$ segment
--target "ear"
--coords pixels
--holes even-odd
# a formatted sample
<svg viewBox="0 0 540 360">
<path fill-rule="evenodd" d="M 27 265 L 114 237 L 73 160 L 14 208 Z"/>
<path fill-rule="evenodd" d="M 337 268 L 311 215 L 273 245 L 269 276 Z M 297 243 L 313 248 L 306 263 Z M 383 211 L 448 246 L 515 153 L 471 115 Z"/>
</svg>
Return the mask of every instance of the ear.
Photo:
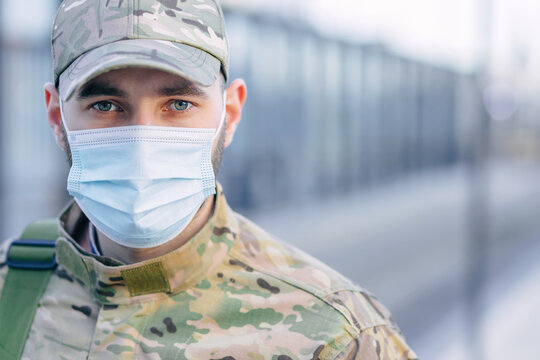
<svg viewBox="0 0 540 360">
<path fill-rule="evenodd" d="M 54 134 L 56 141 L 60 148 L 65 149 L 64 136 L 62 130 L 62 121 L 60 108 L 59 95 L 58 91 L 53 84 L 49 82 L 44 85 L 45 105 L 46 105 L 48 120 L 50 126 Z"/>
<path fill-rule="evenodd" d="M 237 127 L 241 119 L 242 110 L 247 94 L 247 90 L 245 82 L 241 79 L 236 79 L 230 84 L 226 90 L 226 128 L 225 141 L 224 145 L 225 147 L 229 146 L 233 139 Z"/>
</svg>

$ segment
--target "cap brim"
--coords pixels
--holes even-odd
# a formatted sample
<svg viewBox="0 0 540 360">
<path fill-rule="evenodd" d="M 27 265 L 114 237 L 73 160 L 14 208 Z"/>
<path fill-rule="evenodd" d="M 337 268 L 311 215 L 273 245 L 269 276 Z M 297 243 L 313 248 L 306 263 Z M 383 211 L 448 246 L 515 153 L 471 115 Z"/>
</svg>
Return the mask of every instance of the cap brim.
<svg viewBox="0 0 540 360">
<path fill-rule="evenodd" d="M 184 44 L 167 41 L 139 39 L 141 40 L 124 40 L 111 43 L 92 50 L 78 57 L 59 77 L 59 92 L 63 101 L 67 100 L 81 87 L 92 79 L 111 70 L 134 67 L 140 67 L 157 69 L 181 76 L 201 86 L 210 86 L 215 82 L 220 70 L 220 61 L 216 58 L 203 50 Z"/>
</svg>

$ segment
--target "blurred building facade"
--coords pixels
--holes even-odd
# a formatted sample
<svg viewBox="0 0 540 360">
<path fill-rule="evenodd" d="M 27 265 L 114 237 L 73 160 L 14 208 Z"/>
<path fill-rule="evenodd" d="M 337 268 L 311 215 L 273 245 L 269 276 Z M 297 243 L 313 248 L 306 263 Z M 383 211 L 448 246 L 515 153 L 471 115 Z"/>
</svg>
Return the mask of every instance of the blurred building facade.
<svg viewBox="0 0 540 360">
<path fill-rule="evenodd" d="M 0 235 L 4 238 L 18 235 L 26 222 L 45 216 L 54 216 L 66 201 L 65 186 L 66 166 L 62 153 L 54 142 L 46 118 L 44 103 L 43 83 L 52 79 L 52 63 L 50 53 L 50 25 L 58 2 L 54 1 L 31 0 L 23 4 L 11 1 L 5 1 L 0 4 L 0 98 L 0 132 L 2 148 L 0 154 Z M 30 12 L 29 8 L 36 10 Z"/>
<path fill-rule="evenodd" d="M 244 210 L 271 207 L 370 188 L 398 178 L 437 167 L 454 164 L 467 156 L 470 124 L 480 106 L 478 90 L 473 75 L 399 56 L 379 44 L 365 44 L 323 35 L 304 23 L 276 15 L 246 11 L 225 2 L 231 45 L 231 78 L 242 77 L 247 81 L 249 93 L 244 119 L 233 144 L 228 150 L 220 177 L 234 206 Z M 4 223 L 0 232 L 2 236 L 15 236 L 23 224 L 36 217 L 55 215 L 67 198 L 64 188 L 67 170 L 63 155 L 55 145 L 46 121 L 42 85 L 52 77 L 48 40 L 48 21 L 25 18 L 20 8 L 5 1 L 1 10 L 5 28 L 0 39 L 2 82 L 2 185 L 1 200 Z M 19 25 L 29 21 L 45 24 L 40 29 L 21 35 Z M 42 16 L 52 18 L 57 1 L 51 1 Z"/>
<path fill-rule="evenodd" d="M 265 17 L 252 13 L 240 13 L 229 10 L 228 15 L 232 59 L 231 77 L 243 77 L 247 81 L 249 93 L 244 119 L 234 143 L 227 156 L 221 177 L 235 205 L 242 208 L 281 205 L 286 202 L 296 202 L 311 198 L 327 197 L 373 187 L 408 175 L 455 163 L 466 157 L 470 128 L 469 124 L 481 107 L 479 91 L 472 75 L 459 73 L 454 70 L 409 59 L 394 53 L 379 44 L 363 44 L 327 37 L 295 21 L 287 22 L 277 17 Z"/>
</svg>

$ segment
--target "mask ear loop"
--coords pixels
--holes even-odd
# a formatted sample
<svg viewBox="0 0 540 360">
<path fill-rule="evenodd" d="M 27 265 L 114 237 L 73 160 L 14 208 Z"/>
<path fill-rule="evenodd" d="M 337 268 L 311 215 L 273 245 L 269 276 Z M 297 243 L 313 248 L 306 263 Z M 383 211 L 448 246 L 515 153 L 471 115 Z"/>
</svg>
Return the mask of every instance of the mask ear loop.
<svg viewBox="0 0 540 360">
<path fill-rule="evenodd" d="M 214 142 L 217 137 L 218 137 L 221 130 L 224 125 L 226 117 L 226 93 L 224 90 L 223 97 L 223 102 L 222 113 L 221 117 L 220 122 L 212 139 L 212 143 Z"/>
<path fill-rule="evenodd" d="M 68 133 L 69 135 L 70 131 L 69 128 L 68 128 L 66 123 L 64 114 L 63 109 L 63 101 L 60 97 L 59 101 L 61 117 L 62 123 L 67 134 Z"/>
</svg>

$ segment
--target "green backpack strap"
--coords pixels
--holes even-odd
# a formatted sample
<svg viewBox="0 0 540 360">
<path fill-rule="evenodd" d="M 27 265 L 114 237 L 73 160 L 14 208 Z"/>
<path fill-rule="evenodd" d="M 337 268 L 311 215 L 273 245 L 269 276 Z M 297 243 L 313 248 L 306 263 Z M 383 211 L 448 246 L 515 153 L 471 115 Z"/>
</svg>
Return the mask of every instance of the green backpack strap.
<svg viewBox="0 0 540 360">
<path fill-rule="evenodd" d="M 21 357 L 39 302 L 53 271 L 56 266 L 55 249 L 55 242 L 59 236 L 58 223 L 56 219 L 31 223 L 24 231 L 20 239 L 13 242 L 8 251 L 6 261 L 9 267 L 0 298 L 0 359 L 17 360 Z"/>
</svg>

